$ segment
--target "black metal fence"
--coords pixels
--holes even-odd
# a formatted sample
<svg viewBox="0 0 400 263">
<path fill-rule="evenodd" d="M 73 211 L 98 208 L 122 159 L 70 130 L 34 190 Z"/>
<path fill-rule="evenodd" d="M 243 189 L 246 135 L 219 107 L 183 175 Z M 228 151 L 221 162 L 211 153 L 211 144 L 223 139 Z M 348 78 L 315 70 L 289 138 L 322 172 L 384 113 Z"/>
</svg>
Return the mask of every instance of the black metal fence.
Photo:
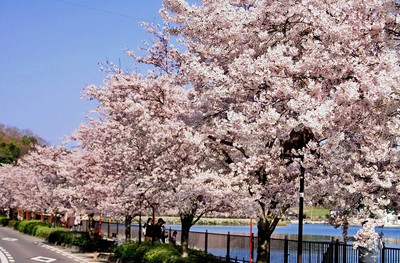
<svg viewBox="0 0 400 263">
<path fill-rule="evenodd" d="M 189 246 L 226 259 L 231 262 L 250 262 L 250 253 L 255 263 L 258 243 L 257 237 L 251 238 L 247 235 L 241 235 L 228 233 L 226 234 L 190 231 Z M 352 245 L 332 239 L 331 241 L 303 241 L 302 263 L 358 263 L 358 251 L 353 249 Z M 297 249 L 298 241 L 286 238 L 272 238 L 270 244 L 270 263 L 293 263 L 297 262 Z M 113 238 L 123 243 L 125 239 L 125 225 L 121 223 L 113 223 L 108 221 L 102 222 L 100 227 L 99 222 L 95 221 L 94 226 L 95 230 L 100 231 L 102 236 L 108 238 Z M 379 263 L 395 263 L 400 262 L 400 248 L 389 248 L 384 245 L 377 255 Z M 133 240 L 138 240 L 139 234 L 139 229 L 138 225 L 132 225 L 131 230 L 131 236 Z M 84 221 L 82 227 L 83 232 L 89 230 L 89 225 L 88 221 Z M 177 239 L 179 242 L 181 233 L 178 229 Z M 145 236 L 141 235 L 143 241 Z M 166 229 L 172 231 L 175 229 Z"/>
</svg>

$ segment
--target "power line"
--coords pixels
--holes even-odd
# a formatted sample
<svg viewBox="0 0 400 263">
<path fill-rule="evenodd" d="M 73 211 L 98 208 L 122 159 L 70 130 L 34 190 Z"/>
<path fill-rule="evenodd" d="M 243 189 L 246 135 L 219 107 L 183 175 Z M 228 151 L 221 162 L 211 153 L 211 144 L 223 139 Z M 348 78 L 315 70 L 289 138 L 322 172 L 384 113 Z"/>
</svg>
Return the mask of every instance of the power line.
<svg viewBox="0 0 400 263">
<path fill-rule="evenodd" d="M 57 0 L 55 1 L 61 2 L 79 7 L 93 10 L 105 13 L 122 17 L 135 20 L 142 22 L 146 22 L 151 23 L 145 19 L 132 16 L 119 13 L 107 10 L 89 6 L 65 0 Z"/>
</svg>

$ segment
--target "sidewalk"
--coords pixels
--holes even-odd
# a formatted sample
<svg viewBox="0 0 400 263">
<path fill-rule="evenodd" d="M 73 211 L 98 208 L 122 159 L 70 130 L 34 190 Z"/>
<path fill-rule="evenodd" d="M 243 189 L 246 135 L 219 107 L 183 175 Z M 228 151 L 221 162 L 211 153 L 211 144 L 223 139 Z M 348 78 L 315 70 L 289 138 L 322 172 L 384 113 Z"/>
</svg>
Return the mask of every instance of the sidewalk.
<svg viewBox="0 0 400 263">
<path fill-rule="evenodd" d="M 83 253 L 79 251 L 79 247 L 64 244 L 58 245 L 54 245 L 56 244 L 49 243 L 43 240 L 42 242 L 38 242 L 38 245 L 42 246 L 42 247 L 56 252 L 73 259 L 81 263 L 89 263 L 104 262 L 108 262 L 109 254 L 105 253 L 94 252 L 88 253 Z"/>
</svg>

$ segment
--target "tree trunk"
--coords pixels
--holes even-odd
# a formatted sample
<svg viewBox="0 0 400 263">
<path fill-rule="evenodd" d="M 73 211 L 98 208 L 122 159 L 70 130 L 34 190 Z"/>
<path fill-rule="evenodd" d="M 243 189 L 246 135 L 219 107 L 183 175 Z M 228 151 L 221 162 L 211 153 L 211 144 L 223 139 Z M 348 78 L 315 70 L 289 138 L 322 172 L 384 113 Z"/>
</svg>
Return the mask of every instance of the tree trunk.
<svg viewBox="0 0 400 263">
<path fill-rule="evenodd" d="M 131 228 L 132 216 L 130 215 L 126 215 L 125 218 L 125 235 L 126 241 L 130 241 L 131 239 Z"/>
<path fill-rule="evenodd" d="M 9 211 L 8 218 L 12 220 L 15 219 L 14 216 L 14 210 L 10 207 L 9 206 Z"/>
<path fill-rule="evenodd" d="M 94 218 L 94 213 L 92 213 L 88 215 L 88 222 L 89 230 L 89 234 L 92 238 L 95 234 Z"/>
<path fill-rule="evenodd" d="M 182 257 L 186 257 L 188 256 L 189 248 L 189 235 L 190 229 L 193 224 L 193 215 L 180 215 L 181 223 L 181 230 L 182 228 L 181 235 L 181 239 L 182 253 Z"/>
<path fill-rule="evenodd" d="M 257 224 L 258 228 L 258 238 L 257 259 L 257 263 L 269 263 L 270 261 L 270 246 L 271 236 L 278 222 L 275 223 L 275 221 L 270 222 L 265 219 L 261 218 L 260 218 Z"/>
</svg>

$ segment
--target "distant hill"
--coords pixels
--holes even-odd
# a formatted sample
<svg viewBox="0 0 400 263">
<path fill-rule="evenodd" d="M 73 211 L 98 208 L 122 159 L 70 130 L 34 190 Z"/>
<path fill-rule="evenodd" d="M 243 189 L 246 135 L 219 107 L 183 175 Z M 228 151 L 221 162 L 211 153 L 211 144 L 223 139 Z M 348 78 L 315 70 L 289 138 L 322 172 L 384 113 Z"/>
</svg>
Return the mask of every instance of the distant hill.
<svg viewBox="0 0 400 263">
<path fill-rule="evenodd" d="M 29 150 L 37 144 L 43 145 L 47 145 L 48 143 L 40 137 L 36 136 L 29 130 L 21 130 L 17 128 L 13 127 L 8 127 L 0 123 L 0 164 L 6 164 L 15 163 L 20 157 L 29 152 Z"/>
</svg>

